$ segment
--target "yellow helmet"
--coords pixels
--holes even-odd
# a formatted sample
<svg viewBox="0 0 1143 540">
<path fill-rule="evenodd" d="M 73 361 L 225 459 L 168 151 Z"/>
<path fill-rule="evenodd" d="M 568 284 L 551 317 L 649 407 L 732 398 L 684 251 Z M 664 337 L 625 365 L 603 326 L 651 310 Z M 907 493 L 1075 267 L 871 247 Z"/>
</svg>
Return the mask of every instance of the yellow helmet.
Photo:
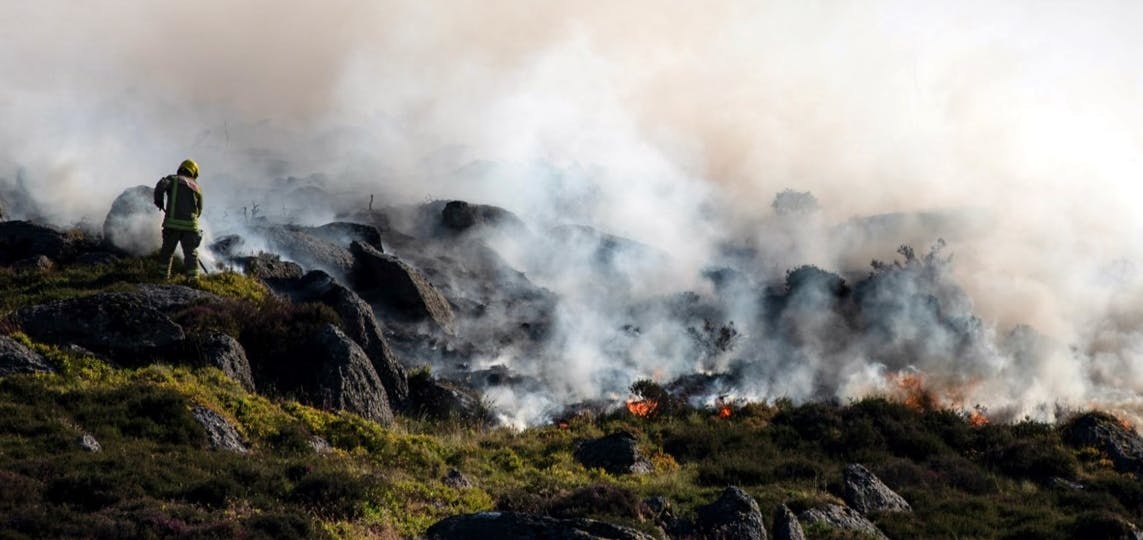
<svg viewBox="0 0 1143 540">
<path fill-rule="evenodd" d="M 199 168 L 195 161 L 186 158 L 180 165 L 177 172 L 177 174 L 189 176 L 192 178 L 197 178 L 199 174 Z"/>
</svg>

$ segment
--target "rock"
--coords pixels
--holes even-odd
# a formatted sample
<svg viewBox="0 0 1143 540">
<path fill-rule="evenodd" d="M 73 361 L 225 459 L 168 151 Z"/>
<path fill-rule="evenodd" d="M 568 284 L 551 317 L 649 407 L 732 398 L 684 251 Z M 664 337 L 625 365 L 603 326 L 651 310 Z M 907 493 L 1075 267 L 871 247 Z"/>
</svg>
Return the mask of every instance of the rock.
<svg viewBox="0 0 1143 540">
<path fill-rule="evenodd" d="M 227 258 L 233 258 L 238 256 L 241 250 L 245 245 L 245 241 L 241 236 L 234 234 L 229 234 L 220 237 L 208 246 L 209 250 L 220 257 Z"/>
<path fill-rule="evenodd" d="M 69 261 L 77 252 L 82 241 L 81 237 L 25 221 L 0 221 L 0 265 L 5 265 L 39 255 L 43 255 L 55 261 Z"/>
<path fill-rule="evenodd" d="M 136 287 L 137 293 L 149 308 L 166 313 L 182 310 L 197 304 L 214 303 L 220 303 L 224 300 L 215 294 L 181 285 L 141 284 Z"/>
<path fill-rule="evenodd" d="M 587 468 L 601 468 L 612 474 L 645 474 L 651 472 L 653 468 L 650 463 L 638 451 L 636 438 L 628 432 L 620 431 L 598 439 L 583 442 L 575 451 L 575 458 Z"/>
<path fill-rule="evenodd" d="M 346 334 L 364 350 L 385 387 L 391 407 L 401 407 L 408 398 L 409 391 L 406 371 L 393 352 L 370 306 L 353 291 L 336 282 L 330 275 L 319 270 L 308 273 L 299 280 L 269 280 L 270 285 L 288 296 L 295 302 L 319 302 L 333 308 L 342 320 Z"/>
<path fill-rule="evenodd" d="M 322 437 L 317 435 L 312 435 L 308 441 L 311 448 L 318 454 L 327 454 L 333 451 L 333 448 L 327 440 Z"/>
<path fill-rule="evenodd" d="M 795 515 L 786 505 L 782 504 L 775 509 L 773 517 L 773 535 L 775 540 L 805 540 L 806 537 L 800 523 Z"/>
<path fill-rule="evenodd" d="M 809 509 L 798 516 L 799 521 L 808 525 L 819 524 L 827 527 L 848 530 L 874 538 L 889 540 L 886 536 L 871 522 L 855 510 L 844 506 L 827 504 L 820 507 Z"/>
<path fill-rule="evenodd" d="M 132 255 L 143 256 L 160 249 L 162 241 L 160 233 L 164 214 L 153 204 L 153 187 L 141 185 L 123 191 L 114 201 L 103 223 L 103 235 L 105 242 Z"/>
<path fill-rule="evenodd" d="M 98 453 L 102 451 L 101 444 L 90 434 L 85 433 L 77 439 L 76 444 L 82 449 L 91 453 Z"/>
<path fill-rule="evenodd" d="M 355 283 L 371 301 L 375 301 L 392 314 L 410 320 L 429 320 L 450 335 L 454 330 L 454 315 L 447 299 L 421 272 L 394 256 L 385 254 L 362 242 L 354 242 L 349 248 L 359 262 Z"/>
<path fill-rule="evenodd" d="M 1143 475 L 1143 439 L 1134 431 L 1124 426 L 1114 417 L 1105 413 L 1093 411 L 1077 416 L 1066 423 L 1061 430 L 1064 441 L 1076 448 L 1091 447 L 1108 456 L 1117 471 Z"/>
<path fill-rule="evenodd" d="M 562 519 L 530 514 L 510 512 L 482 512 L 449 517 L 431 526 L 425 533 L 426 540 L 466 540 L 474 538 L 500 539 L 569 540 L 653 540 L 651 536 L 633 529 L 588 519 Z"/>
<path fill-rule="evenodd" d="M 137 362 L 137 356 L 153 353 L 157 350 L 180 343 L 186 338 L 182 328 L 161 312 L 142 294 L 116 292 L 58 301 L 19 309 L 12 316 L 13 321 L 26 333 L 37 341 L 61 345 L 74 344 L 98 352 L 110 354 L 118 359 L 127 359 Z"/>
<path fill-rule="evenodd" d="M 442 211 L 442 223 L 444 226 L 457 231 L 461 231 L 469 228 L 476 224 L 478 219 L 477 207 L 469 204 L 464 201 L 451 201 L 447 203 Z"/>
<path fill-rule="evenodd" d="M 248 451 L 236 428 L 220 415 L 212 410 L 201 406 L 195 406 L 192 410 L 192 416 L 202 425 L 206 432 L 212 448 L 240 453 L 247 453 Z"/>
<path fill-rule="evenodd" d="M 8 336 L 0 335 L 0 376 L 7 376 L 22 373 L 51 372 L 55 370 L 47 362 L 45 358 L 18 341 Z"/>
<path fill-rule="evenodd" d="M 409 399 L 405 408 L 411 415 L 439 420 L 456 420 L 483 425 L 491 425 L 495 420 L 481 402 L 480 397 L 476 393 L 450 381 L 435 379 L 428 375 L 409 377 Z"/>
<path fill-rule="evenodd" d="M 243 270 L 246 275 L 264 280 L 277 279 L 296 279 L 302 277 L 305 271 L 296 263 L 288 261 L 283 261 L 275 255 L 260 254 L 256 256 L 234 258 L 234 260 Z"/>
<path fill-rule="evenodd" d="M 671 503 L 666 497 L 661 496 L 645 497 L 641 502 L 640 509 L 640 513 L 642 517 L 660 525 L 667 525 L 675 519 L 675 515 Z"/>
<path fill-rule="evenodd" d="M 44 255 L 36 255 L 31 257 L 17 261 L 12 264 L 12 268 L 21 271 L 41 273 L 49 272 L 55 269 L 56 265 L 51 259 Z"/>
<path fill-rule="evenodd" d="M 349 246 L 355 241 L 360 241 L 384 253 L 382 245 L 382 235 L 376 226 L 347 222 L 333 222 L 315 228 L 307 229 L 308 233 L 316 237 L 341 246 Z"/>
<path fill-rule="evenodd" d="M 757 502 L 740 488 L 732 486 L 725 489 L 718 500 L 710 504 L 696 508 L 695 528 L 698 538 L 736 540 L 765 540 L 767 535 L 761 513 Z"/>
<path fill-rule="evenodd" d="M 298 263 L 306 270 L 321 269 L 341 279 L 350 275 L 354 268 L 354 257 L 347 248 L 314 235 L 312 228 L 289 225 L 283 226 L 262 227 L 258 229 L 263 235 L 273 251 Z"/>
<path fill-rule="evenodd" d="M 845 469 L 843 477 L 845 502 L 852 508 L 864 514 L 868 514 L 872 512 L 912 512 L 911 508 L 907 501 L 880 481 L 876 476 L 863 466 L 859 464 L 848 464 Z"/>
<path fill-rule="evenodd" d="M 446 485 L 455 488 L 462 488 L 473 487 L 471 482 L 460 470 L 451 467 L 447 474 L 440 480 Z"/>
<path fill-rule="evenodd" d="M 344 333 L 332 325 L 326 325 L 315 338 L 318 356 L 314 358 L 315 364 L 320 367 L 316 378 L 317 384 L 311 391 L 317 404 L 328 409 L 346 410 L 384 425 L 392 424 L 393 416 L 385 389 L 364 351 Z"/>
<path fill-rule="evenodd" d="M 231 378 L 238 382 L 248 391 L 255 392 L 255 386 L 250 365 L 244 349 L 238 341 L 229 335 L 215 331 L 209 331 L 202 339 L 199 345 L 202 364 L 218 368 Z"/>
</svg>

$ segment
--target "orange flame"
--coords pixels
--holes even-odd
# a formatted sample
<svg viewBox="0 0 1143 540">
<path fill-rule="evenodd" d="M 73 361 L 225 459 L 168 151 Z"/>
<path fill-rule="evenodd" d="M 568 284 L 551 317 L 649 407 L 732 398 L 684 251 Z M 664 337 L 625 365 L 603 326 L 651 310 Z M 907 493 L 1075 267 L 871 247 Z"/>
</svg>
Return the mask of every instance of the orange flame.
<svg viewBox="0 0 1143 540">
<path fill-rule="evenodd" d="M 725 400 L 725 396 L 719 396 L 715 401 L 715 406 L 718 410 L 718 416 L 721 418 L 727 419 L 731 417 L 733 413 L 732 408 L 730 403 Z"/>
<path fill-rule="evenodd" d="M 628 400 L 626 406 L 631 414 L 642 417 L 646 417 L 652 414 L 658 407 L 658 403 L 653 400 Z"/>
<path fill-rule="evenodd" d="M 989 423 L 990 421 L 986 414 L 981 409 L 975 409 L 969 412 L 967 419 L 970 425 L 974 427 L 980 427 Z"/>
<path fill-rule="evenodd" d="M 895 384 L 901 395 L 902 402 L 908 407 L 915 410 L 921 411 L 933 408 L 935 399 L 925 387 L 925 383 L 924 376 L 920 373 L 895 373 L 888 375 L 889 380 Z"/>
<path fill-rule="evenodd" d="M 558 428 L 563 429 L 569 429 L 570 425 L 567 421 L 559 421 L 557 424 Z"/>
</svg>

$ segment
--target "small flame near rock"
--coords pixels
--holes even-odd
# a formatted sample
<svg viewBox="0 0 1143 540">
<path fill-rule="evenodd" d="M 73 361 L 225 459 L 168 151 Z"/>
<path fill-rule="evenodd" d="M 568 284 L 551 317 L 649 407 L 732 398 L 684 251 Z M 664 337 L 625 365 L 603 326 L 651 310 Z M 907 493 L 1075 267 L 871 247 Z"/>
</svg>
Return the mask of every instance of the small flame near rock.
<svg viewBox="0 0 1143 540">
<path fill-rule="evenodd" d="M 648 400 L 627 400 L 626 407 L 630 413 L 636 416 L 643 417 L 647 417 L 654 413 L 658 406 L 658 402 L 653 400 Z"/>
</svg>

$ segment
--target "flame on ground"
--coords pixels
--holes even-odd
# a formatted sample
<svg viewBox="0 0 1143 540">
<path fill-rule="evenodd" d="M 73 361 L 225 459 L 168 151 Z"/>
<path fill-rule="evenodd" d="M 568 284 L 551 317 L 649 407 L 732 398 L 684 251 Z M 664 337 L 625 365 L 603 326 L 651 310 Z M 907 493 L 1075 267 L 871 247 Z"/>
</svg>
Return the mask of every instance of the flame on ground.
<svg viewBox="0 0 1143 540">
<path fill-rule="evenodd" d="M 989 424 L 989 419 L 985 413 L 979 408 L 969 411 L 967 418 L 970 425 L 974 427 L 980 427 Z"/>
<path fill-rule="evenodd" d="M 726 419 L 731 418 L 733 413 L 731 404 L 725 400 L 725 396 L 719 396 L 715 402 L 715 406 L 718 410 L 718 417 Z"/>
<path fill-rule="evenodd" d="M 630 413 L 636 416 L 646 417 L 652 414 L 658 407 L 658 402 L 651 400 L 628 400 L 626 406 Z"/>
</svg>

